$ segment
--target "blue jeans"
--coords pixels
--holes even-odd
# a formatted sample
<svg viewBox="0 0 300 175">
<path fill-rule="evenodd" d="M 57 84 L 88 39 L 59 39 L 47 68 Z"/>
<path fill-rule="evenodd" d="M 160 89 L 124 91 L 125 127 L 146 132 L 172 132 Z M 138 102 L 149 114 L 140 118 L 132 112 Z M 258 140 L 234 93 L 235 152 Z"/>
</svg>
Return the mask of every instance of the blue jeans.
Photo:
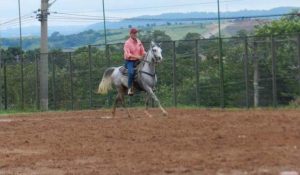
<svg viewBox="0 0 300 175">
<path fill-rule="evenodd" d="M 129 69 L 128 70 L 128 88 L 131 88 L 133 83 L 134 77 L 135 75 L 134 66 L 136 62 L 137 61 L 129 60 L 125 60 L 125 68 Z"/>
</svg>

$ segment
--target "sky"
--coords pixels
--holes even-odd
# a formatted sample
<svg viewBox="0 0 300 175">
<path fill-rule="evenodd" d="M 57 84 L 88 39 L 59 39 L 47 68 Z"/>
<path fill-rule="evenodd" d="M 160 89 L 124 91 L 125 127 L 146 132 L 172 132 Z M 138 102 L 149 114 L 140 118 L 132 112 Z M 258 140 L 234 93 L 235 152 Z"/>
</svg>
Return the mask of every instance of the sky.
<svg viewBox="0 0 300 175">
<path fill-rule="evenodd" d="M 125 18 L 143 15 L 155 15 L 164 13 L 175 12 L 217 12 L 217 0 L 105 0 L 105 12 L 107 19 L 111 20 L 116 19 Z M 66 23 L 75 25 L 90 24 L 98 22 L 103 19 L 102 4 L 102 0 L 56 0 L 50 8 L 51 15 L 49 17 L 49 25 L 65 25 Z M 221 12 L 245 10 L 243 9 L 252 10 L 266 10 L 282 6 L 287 6 L 300 7 L 300 0 L 220 0 L 220 8 Z M 18 18 L 18 0 L 0 0 L 0 29 L 16 27 L 18 26 L 18 21 L 14 18 Z M 40 8 L 41 0 L 20 0 L 21 6 L 22 26 L 39 25 L 39 22 L 35 19 L 35 15 L 33 12 Z M 50 3 L 55 0 L 49 0 Z"/>
</svg>

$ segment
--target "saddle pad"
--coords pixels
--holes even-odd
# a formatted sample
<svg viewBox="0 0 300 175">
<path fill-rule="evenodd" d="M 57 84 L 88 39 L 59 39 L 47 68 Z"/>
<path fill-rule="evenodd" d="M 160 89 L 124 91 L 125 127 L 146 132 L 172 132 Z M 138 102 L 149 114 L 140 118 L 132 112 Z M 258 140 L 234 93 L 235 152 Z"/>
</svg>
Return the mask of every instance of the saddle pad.
<svg viewBox="0 0 300 175">
<path fill-rule="evenodd" d="M 119 71 L 123 74 L 121 75 L 128 76 L 128 69 L 125 68 L 125 66 L 123 66 L 119 68 Z M 136 61 L 134 65 L 134 71 L 137 72 L 137 69 L 138 65 L 142 62 L 140 61 Z"/>
<path fill-rule="evenodd" d="M 121 75 L 128 76 L 128 69 L 125 68 L 125 66 L 123 66 L 119 68 L 119 71 L 123 74 Z"/>
<path fill-rule="evenodd" d="M 121 66 L 119 69 L 119 70 L 123 76 L 128 76 L 128 69 L 125 68 L 125 66 Z M 135 75 L 134 79 L 136 80 L 137 76 L 137 73 L 135 73 Z M 137 68 L 134 68 L 134 71 L 137 72 Z"/>
</svg>

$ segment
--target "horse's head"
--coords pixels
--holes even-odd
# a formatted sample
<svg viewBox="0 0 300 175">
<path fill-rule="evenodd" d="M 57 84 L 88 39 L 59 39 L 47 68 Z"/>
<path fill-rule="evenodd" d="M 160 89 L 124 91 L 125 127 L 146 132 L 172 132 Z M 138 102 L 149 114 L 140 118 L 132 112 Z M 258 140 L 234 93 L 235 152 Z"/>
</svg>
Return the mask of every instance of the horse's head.
<svg viewBox="0 0 300 175">
<path fill-rule="evenodd" d="M 152 54 L 152 59 L 151 61 L 155 63 L 160 63 L 163 59 L 162 54 L 162 50 L 160 46 L 160 44 L 156 44 L 155 42 L 151 41 L 150 48 L 149 50 Z"/>
</svg>

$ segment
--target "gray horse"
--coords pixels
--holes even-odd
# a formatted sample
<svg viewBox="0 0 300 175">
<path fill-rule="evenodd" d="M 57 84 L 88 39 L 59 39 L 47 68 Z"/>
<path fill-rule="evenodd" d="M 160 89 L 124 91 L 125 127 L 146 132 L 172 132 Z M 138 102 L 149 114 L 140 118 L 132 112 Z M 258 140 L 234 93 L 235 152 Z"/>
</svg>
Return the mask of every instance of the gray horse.
<svg viewBox="0 0 300 175">
<path fill-rule="evenodd" d="M 150 48 L 144 58 L 141 62 L 137 67 L 136 78 L 134 85 L 134 89 L 137 89 L 146 92 L 146 108 L 145 113 L 151 118 L 151 114 L 148 112 L 148 108 L 149 100 L 152 98 L 158 103 L 159 107 L 164 115 L 167 115 L 167 111 L 162 107 L 159 100 L 153 91 L 153 87 L 154 88 L 157 81 L 156 73 L 155 68 L 156 64 L 159 64 L 163 60 L 162 53 L 161 55 L 162 50 L 159 45 L 152 42 Z M 112 113 L 115 117 L 116 107 L 119 101 L 126 110 L 129 118 L 130 116 L 129 110 L 125 107 L 125 103 L 124 96 L 128 89 L 127 81 L 128 83 L 128 77 L 121 72 L 122 66 L 119 67 L 111 67 L 105 70 L 101 81 L 99 85 L 98 92 L 100 94 L 107 94 L 112 88 L 112 83 L 116 88 L 118 92 L 114 103 Z"/>
</svg>

